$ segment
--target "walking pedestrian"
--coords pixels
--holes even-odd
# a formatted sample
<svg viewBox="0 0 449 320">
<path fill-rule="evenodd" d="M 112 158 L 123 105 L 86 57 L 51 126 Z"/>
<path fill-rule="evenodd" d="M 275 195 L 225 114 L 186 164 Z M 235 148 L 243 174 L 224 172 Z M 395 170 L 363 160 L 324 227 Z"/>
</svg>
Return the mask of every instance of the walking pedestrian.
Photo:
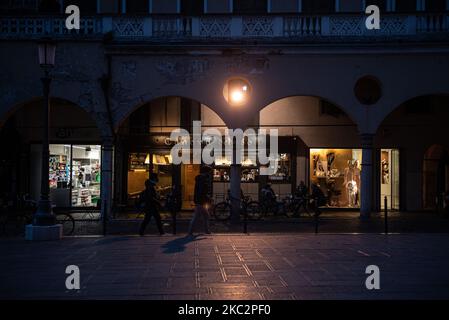
<svg viewBox="0 0 449 320">
<path fill-rule="evenodd" d="M 209 224 L 209 214 L 208 210 L 211 204 L 210 191 L 210 178 L 211 168 L 207 166 L 201 167 L 200 175 L 196 176 L 195 180 L 194 199 L 195 207 L 192 219 L 189 228 L 188 232 L 189 236 L 193 236 L 193 229 L 198 219 L 202 218 L 203 220 L 205 233 L 210 235 Z"/>
<path fill-rule="evenodd" d="M 161 219 L 159 212 L 160 203 L 159 202 L 159 197 L 156 191 L 155 187 L 158 182 L 158 177 L 156 173 L 151 173 L 150 179 L 145 182 L 145 190 L 142 192 L 140 201 L 144 208 L 145 216 L 140 228 L 139 232 L 140 236 L 144 236 L 145 230 L 149 223 L 152 217 L 154 217 L 160 235 L 164 235 L 164 231 L 162 226 Z"/>
</svg>

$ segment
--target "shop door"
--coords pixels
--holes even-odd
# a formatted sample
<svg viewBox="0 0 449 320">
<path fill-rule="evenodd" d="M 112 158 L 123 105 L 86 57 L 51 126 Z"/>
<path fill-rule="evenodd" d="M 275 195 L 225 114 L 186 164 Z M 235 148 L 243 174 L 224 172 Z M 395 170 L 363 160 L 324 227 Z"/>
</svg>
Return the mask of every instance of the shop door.
<svg viewBox="0 0 449 320">
<path fill-rule="evenodd" d="M 200 165 L 194 165 L 188 164 L 190 165 L 181 165 L 181 175 L 182 197 L 182 210 L 189 210 L 193 209 L 194 205 L 194 197 L 195 178 L 200 172 Z"/>
<path fill-rule="evenodd" d="M 392 183 L 392 190 L 391 195 L 392 193 L 391 204 L 391 209 L 395 210 L 399 210 L 400 208 L 400 183 L 399 164 L 400 160 L 399 155 L 399 150 L 395 149 L 393 149 L 391 153 L 391 159 L 392 163 L 391 167 L 392 173 L 391 171 Z"/>
<path fill-rule="evenodd" d="M 385 208 L 385 204 L 384 199 L 387 198 L 387 208 L 394 210 L 399 210 L 400 206 L 399 173 L 399 150 L 395 149 L 381 149 L 381 162 L 380 171 L 381 197 L 380 201 L 382 210 Z"/>
</svg>

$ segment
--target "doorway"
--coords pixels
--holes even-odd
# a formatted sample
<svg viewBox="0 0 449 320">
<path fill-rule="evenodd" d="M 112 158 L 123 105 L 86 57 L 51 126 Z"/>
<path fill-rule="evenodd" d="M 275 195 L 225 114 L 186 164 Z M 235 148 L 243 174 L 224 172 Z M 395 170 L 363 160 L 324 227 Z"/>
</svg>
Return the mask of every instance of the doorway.
<svg viewBox="0 0 449 320">
<path fill-rule="evenodd" d="M 399 175 L 400 165 L 399 163 L 400 159 L 400 153 L 398 149 L 381 149 L 380 162 L 381 160 L 380 171 L 380 182 L 381 188 L 380 197 L 381 209 L 385 209 L 385 197 L 387 200 L 387 208 L 391 210 L 400 210 L 400 173 Z"/>
</svg>

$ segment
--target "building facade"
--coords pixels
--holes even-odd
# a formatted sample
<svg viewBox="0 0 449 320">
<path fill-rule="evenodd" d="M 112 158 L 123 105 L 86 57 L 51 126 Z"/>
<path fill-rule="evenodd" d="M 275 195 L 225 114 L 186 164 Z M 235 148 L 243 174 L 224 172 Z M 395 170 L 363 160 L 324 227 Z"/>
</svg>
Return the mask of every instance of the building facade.
<svg viewBox="0 0 449 320">
<path fill-rule="evenodd" d="M 291 193 L 301 181 L 318 184 L 329 197 L 328 207 L 359 209 L 364 217 L 383 208 L 385 196 L 390 209 L 419 211 L 440 206 L 441 195 L 449 190 L 449 1 L 443 0 L 281 0 L 160 0 L 36 1 L 11 0 L 2 2 L 0 22 L 1 69 L 0 80 L 0 117 L 2 149 L 2 193 L 39 195 L 40 144 L 42 132 L 42 71 L 38 65 L 36 40 L 49 36 L 57 42 L 56 64 L 51 73 L 50 182 L 52 201 L 59 206 L 95 206 L 101 201 L 103 213 L 110 215 L 131 204 L 151 170 L 159 173 L 161 193 L 177 184 L 182 186 L 183 209 L 191 209 L 194 179 L 200 165 L 172 165 L 169 154 L 173 143 L 168 137 L 174 128 L 191 129 L 192 121 L 201 121 L 203 130 L 213 127 L 223 132 L 227 128 L 275 128 L 279 130 L 278 173 L 267 177 L 259 175 L 260 166 L 250 161 L 234 168 L 226 157 L 215 163 L 213 188 L 215 200 L 224 198 L 228 188 L 237 195 L 242 190 L 256 200 L 263 184 L 270 182 L 281 197 Z M 251 94 L 243 105 L 234 106 L 227 101 L 224 87 L 237 78 L 251 86 Z M 79 5 L 81 12 L 81 29 L 66 30 L 64 8 L 70 4 Z M 372 3 L 381 8 L 381 29 L 367 30 L 365 8 Z"/>
</svg>

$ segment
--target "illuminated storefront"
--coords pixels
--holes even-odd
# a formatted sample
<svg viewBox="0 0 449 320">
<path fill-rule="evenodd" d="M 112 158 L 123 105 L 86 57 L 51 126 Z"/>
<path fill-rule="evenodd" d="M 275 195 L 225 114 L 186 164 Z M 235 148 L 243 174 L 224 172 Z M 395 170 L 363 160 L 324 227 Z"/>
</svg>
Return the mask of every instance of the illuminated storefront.
<svg viewBox="0 0 449 320">
<path fill-rule="evenodd" d="M 59 207 L 88 207 L 97 206 L 100 197 L 101 173 L 101 145 L 53 144 L 50 144 L 49 174 L 50 194 L 53 204 Z"/>
<path fill-rule="evenodd" d="M 360 207 L 360 201 L 361 189 L 360 191 L 362 150 L 360 149 L 310 149 L 310 183 L 318 185 L 327 197 L 327 206 L 338 208 L 356 208 Z"/>
</svg>

